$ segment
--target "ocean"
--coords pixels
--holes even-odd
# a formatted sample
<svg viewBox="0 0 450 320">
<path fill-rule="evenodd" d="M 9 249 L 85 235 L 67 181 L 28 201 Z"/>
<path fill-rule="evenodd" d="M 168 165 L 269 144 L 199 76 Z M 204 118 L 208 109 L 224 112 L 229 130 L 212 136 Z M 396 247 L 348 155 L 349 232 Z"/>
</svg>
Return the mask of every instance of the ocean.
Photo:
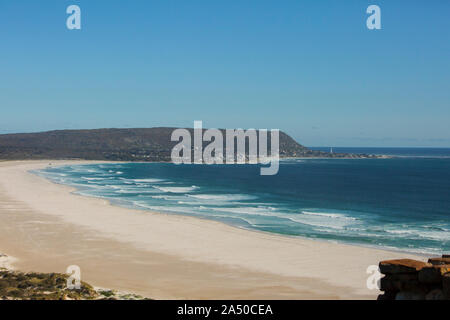
<svg viewBox="0 0 450 320">
<path fill-rule="evenodd" d="M 428 254 L 450 253 L 450 149 L 424 148 L 333 148 L 333 152 L 345 152 L 379 154 L 388 154 L 396 157 L 387 159 L 287 159 L 280 162 L 279 174 L 272 176 L 260 176 L 260 165 L 177 165 L 166 163 L 130 163 L 79 165 L 51 167 L 34 172 L 55 182 L 75 187 L 78 194 L 109 199 L 113 205 L 215 220 L 238 227 L 291 236 L 310 238 L 404 251 Z M 328 151 L 330 148 L 315 148 Z"/>
</svg>

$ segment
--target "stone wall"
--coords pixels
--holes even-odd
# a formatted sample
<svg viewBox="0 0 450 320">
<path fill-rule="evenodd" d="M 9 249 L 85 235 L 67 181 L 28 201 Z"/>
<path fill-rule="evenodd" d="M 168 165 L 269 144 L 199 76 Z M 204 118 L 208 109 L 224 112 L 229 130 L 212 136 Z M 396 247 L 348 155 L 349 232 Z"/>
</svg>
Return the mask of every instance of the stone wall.
<svg viewBox="0 0 450 320">
<path fill-rule="evenodd" d="M 450 300 L 450 255 L 444 255 L 440 258 L 431 258 L 426 262 L 409 259 L 389 260 L 381 261 L 379 265 L 380 271 L 384 276 L 380 281 L 380 290 L 385 292 L 377 297 L 380 300 Z"/>
</svg>

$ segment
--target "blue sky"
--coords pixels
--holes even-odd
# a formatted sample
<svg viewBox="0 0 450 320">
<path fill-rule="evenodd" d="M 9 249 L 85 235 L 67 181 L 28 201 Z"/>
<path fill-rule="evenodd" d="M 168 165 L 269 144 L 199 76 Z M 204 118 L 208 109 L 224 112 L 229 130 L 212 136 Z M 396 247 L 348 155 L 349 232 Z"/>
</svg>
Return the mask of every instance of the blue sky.
<svg viewBox="0 0 450 320">
<path fill-rule="evenodd" d="M 446 0 L 416 1 L 374 1 L 353 0 L 337 1 L 195 0 L 174 1 L 62 0 L 0 0 L 0 133 L 82 128 L 175 126 L 192 127 L 194 120 L 203 120 L 205 127 L 236 128 L 280 128 L 307 146 L 450 146 L 450 2 Z M 82 29 L 69 31 L 66 27 L 66 7 L 72 4 L 78 4 L 82 11 Z M 366 8 L 371 4 L 380 5 L 382 15 L 382 30 L 367 30 L 366 25 Z"/>
</svg>

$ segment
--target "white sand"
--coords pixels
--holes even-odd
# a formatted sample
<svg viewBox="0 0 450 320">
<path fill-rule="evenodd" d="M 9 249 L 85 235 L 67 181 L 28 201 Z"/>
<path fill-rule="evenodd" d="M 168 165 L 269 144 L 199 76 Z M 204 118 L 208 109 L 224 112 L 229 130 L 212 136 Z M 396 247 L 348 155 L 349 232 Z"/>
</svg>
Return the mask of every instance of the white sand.
<svg viewBox="0 0 450 320">
<path fill-rule="evenodd" d="M 22 269 L 64 272 L 63 267 L 74 263 L 82 267 L 84 278 L 96 285 L 135 292 L 157 298 L 312 298 L 375 298 L 379 291 L 366 289 L 367 269 L 369 265 L 377 265 L 380 260 L 403 257 L 422 259 L 412 255 L 328 242 L 286 237 L 240 229 L 217 222 L 182 216 L 170 215 L 123 208 L 110 205 L 108 201 L 71 194 L 72 188 L 55 184 L 27 171 L 46 167 L 50 162 L 55 165 L 88 163 L 83 161 L 16 161 L 12 162 L 0 162 L 0 222 L 4 232 L 0 233 L 0 249 L 18 258 L 17 266 Z"/>
</svg>

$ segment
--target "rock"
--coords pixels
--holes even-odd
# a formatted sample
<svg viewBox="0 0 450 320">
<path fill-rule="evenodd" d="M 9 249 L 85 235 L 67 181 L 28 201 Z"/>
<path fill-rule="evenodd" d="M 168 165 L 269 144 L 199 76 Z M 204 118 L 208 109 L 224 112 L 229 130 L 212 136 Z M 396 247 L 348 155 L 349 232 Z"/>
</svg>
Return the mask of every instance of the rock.
<svg viewBox="0 0 450 320">
<path fill-rule="evenodd" d="M 433 265 L 443 265 L 450 264 L 450 257 L 447 258 L 443 257 L 441 258 L 430 258 L 428 261 L 428 263 L 431 263 Z"/>
<path fill-rule="evenodd" d="M 450 258 L 450 254 L 444 254 L 443 253 L 442 258 Z"/>
<path fill-rule="evenodd" d="M 379 265 L 380 272 L 384 274 L 393 274 L 410 273 L 414 273 L 419 271 L 423 268 L 432 265 L 421 261 L 409 259 L 397 259 L 395 260 L 389 260 L 381 261 Z"/>
<path fill-rule="evenodd" d="M 425 300 L 425 293 L 418 291 L 402 291 L 396 294 L 395 300 Z"/>
<path fill-rule="evenodd" d="M 398 281 L 385 277 L 380 279 L 380 290 L 385 292 L 392 291 L 398 291 L 402 289 L 400 281 Z"/>
<path fill-rule="evenodd" d="M 445 298 L 443 291 L 440 289 L 436 289 L 431 291 L 426 295 L 425 299 L 428 300 L 444 300 Z"/>
<path fill-rule="evenodd" d="M 450 265 L 434 265 L 434 266 L 422 268 L 419 272 L 418 278 L 420 283 L 430 284 L 441 283 L 442 279 L 442 276 L 447 273 L 450 272 Z"/>
<path fill-rule="evenodd" d="M 450 299 L 450 273 L 445 273 L 442 278 L 442 282 L 443 292 L 446 298 L 449 299 Z"/>
<path fill-rule="evenodd" d="M 393 280 L 396 280 L 404 282 L 411 281 L 418 281 L 418 273 L 406 273 L 402 274 L 389 274 L 384 277 L 389 278 Z"/>
<path fill-rule="evenodd" d="M 389 274 L 384 277 L 380 279 L 380 291 L 407 291 L 421 286 L 418 280 L 418 273 L 410 273 L 408 274 Z"/>
<path fill-rule="evenodd" d="M 381 300 L 385 301 L 388 300 L 395 300 L 395 299 L 397 292 L 389 291 L 388 291 L 381 294 L 377 297 L 377 300 Z"/>
</svg>

